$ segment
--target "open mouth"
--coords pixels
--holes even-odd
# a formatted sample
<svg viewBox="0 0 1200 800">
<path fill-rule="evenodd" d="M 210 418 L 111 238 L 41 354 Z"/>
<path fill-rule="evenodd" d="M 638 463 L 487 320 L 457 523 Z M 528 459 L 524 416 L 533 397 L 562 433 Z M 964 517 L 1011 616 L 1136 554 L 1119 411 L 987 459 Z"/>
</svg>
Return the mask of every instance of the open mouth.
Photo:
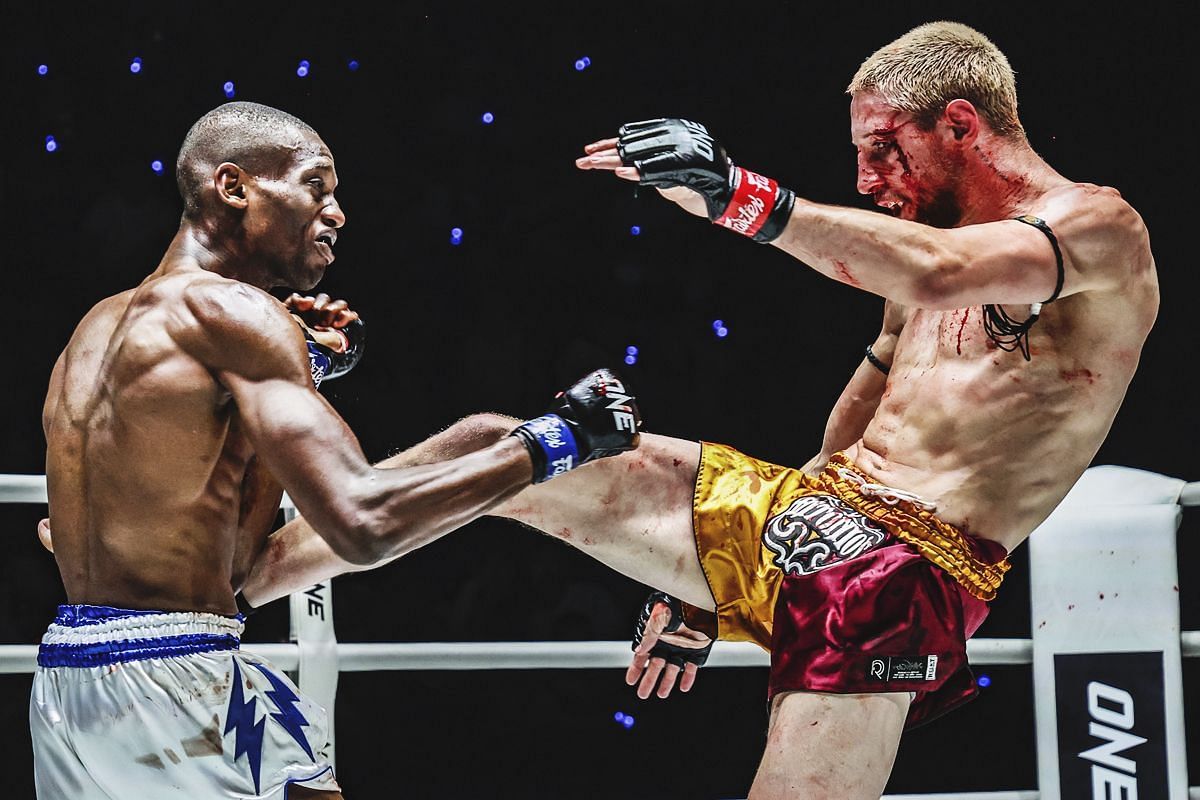
<svg viewBox="0 0 1200 800">
<path fill-rule="evenodd" d="M 318 249 L 321 250 L 329 262 L 334 261 L 333 246 L 336 242 L 336 234 L 328 232 L 318 236 L 315 241 Z"/>
<path fill-rule="evenodd" d="M 904 206 L 904 202 L 899 200 L 891 199 L 886 200 L 881 198 L 876 198 L 876 205 L 884 210 L 894 217 L 900 217 L 903 211 Z"/>
</svg>

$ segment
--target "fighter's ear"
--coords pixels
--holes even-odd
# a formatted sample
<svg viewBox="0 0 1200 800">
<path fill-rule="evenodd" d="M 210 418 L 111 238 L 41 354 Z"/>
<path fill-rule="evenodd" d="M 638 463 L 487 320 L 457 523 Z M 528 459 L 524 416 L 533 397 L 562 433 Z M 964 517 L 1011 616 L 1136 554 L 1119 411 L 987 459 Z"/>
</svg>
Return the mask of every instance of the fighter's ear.
<svg viewBox="0 0 1200 800">
<path fill-rule="evenodd" d="M 978 113 L 973 104 L 964 99 L 956 99 L 947 104 L 942 119 L 955 139 L 964 144 L 971 144 L 979 134 L 980 122 Z"/>
<path fill-rule="evenodd" d="M 246 174 L 238 165 L 230 162 L 223 162 L 215 170 L 213 176 L 214 184 L 220 202 L 243 211 L 248 205 L 245 188 Z"/>
</svg>

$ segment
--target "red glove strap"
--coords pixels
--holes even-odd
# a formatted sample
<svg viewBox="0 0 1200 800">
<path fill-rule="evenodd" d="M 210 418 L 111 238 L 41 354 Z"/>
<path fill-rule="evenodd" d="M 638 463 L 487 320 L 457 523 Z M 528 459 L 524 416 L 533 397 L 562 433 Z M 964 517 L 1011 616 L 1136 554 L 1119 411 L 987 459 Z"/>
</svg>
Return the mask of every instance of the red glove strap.
<svg viewBox="0 0 1200 800">
<path fill-rule="evenodd" d="M 775 204 L 778 186 L 775 180 L 735 166 L 737 174 L 736 185 L 732 199 L 724 212 L 714 223 L 733 230 L 746 236 L 754 236 L 766 221 Z"/>
</svg>

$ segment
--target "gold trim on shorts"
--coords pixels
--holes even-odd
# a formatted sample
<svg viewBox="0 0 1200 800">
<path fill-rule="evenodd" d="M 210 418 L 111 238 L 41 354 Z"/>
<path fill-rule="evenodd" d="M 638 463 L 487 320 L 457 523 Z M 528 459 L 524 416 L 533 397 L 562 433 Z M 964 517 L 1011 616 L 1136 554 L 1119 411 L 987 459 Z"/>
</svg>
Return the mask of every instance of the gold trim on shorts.
<svg viewBox="0 0 1200 800">
<path fill-rule="evenodd" d="M 948 573 L 972 596 L 991 601 L 1010 566 L 1007 559 L 989 565 L 976 558 L 967 535 L 914 503 L 900 499 L 894 505 L 861 493 L 859 484 L 838 474 L 839 467 L 870 481 L 843 453 L 835 454 L 818 478 L 750 457 L 726 445 L 703 442 L 693 502 L 693 528 L 700 562 L 716 603 L 720 639 L 753 642 L 770 649 L 774 611 L 782 573 L 762 539 L 767 522 L 800 496 L 822 494 L 838 497 L 853 508 L 883 525 L 893 536 L 913 546 L 924 557 Z"/>
<path fill-rule="evenodd" d="M 993 600 L 1011 564 L 1006 557 L 996 564 L 985 563 L 977 557 L 966 535 L 956 527 L 938 518 L 933 512 L 907 500 L 889 503 L 877 497 L 863 494 L 859 485 L 840 476 L 836 470 L 843 467 L 870 482 L 870 477 L 861 472 L 844 453 L 835 453 L 819 480 L 834 489 L 839 497 L 860 512 L 884 525 L 895 537 L 911 545 L 923 556 L 949 574 L 972 596 L 985 601 Z"/>
</svg>

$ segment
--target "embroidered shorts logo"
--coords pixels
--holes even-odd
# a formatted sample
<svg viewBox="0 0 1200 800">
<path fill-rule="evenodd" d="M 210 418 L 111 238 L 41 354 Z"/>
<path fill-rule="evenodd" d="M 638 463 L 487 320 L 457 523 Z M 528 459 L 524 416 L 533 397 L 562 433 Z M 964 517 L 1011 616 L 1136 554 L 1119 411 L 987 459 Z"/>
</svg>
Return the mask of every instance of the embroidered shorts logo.
<svg viewBox="0 0 1200 800">
<path fill-rule="evenodd" d="M 851 559 L 883 543 L 887 535 L 884 529 L 837 498 L 829 495 L 811 495 L 797 498 L 784 511 L 768 520 L 763 533 L 763 545 L 774 553 L 773 562 L 787 574 L 806 575 Z"/>
</svg>

